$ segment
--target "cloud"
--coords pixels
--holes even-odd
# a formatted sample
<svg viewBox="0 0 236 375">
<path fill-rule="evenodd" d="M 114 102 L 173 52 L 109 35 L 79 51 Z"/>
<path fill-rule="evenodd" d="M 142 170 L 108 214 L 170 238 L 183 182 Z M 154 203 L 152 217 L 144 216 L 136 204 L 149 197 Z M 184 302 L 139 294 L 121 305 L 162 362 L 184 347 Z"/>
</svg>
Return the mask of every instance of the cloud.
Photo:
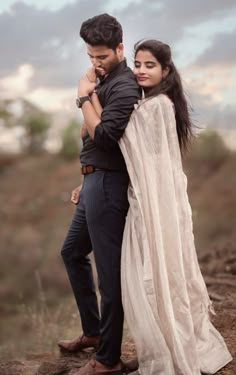
<svg viewBox="0 0 236 375">
<path fill-rule="evenodd" d="M 235 42 L 236 38 L 236 30 L 232 31 L 234 32 L 228 33 L 222 33 L 219 35 L 215 36 L 210 47 L 206 49 L 203 53 L 195 62 L 196 65 L 201 67 L 206 65 L 215 66 L 224 65 L 231 66 L 236 64 Z"/>
<path fill-rule="evenodd" d="M 32 78 L 34 74 L 34 69 L 32 65 L 28 64 L 20 65 L 16 72 L 12 74 L 1 79 L 0 80 L 0 90 L 1 96 L 2 98 L 9 97 L 13 97 L 11 96 L 17 97 L 26 94 L 26 93 L 29 89 L 30 85 L 30 81 Z"/>
<path fill-rule="evenodd" d="M 189 87 L 190 86 L 192 90 L 197 92 L 201 95 L 208 95 L 213 103 L 219 104 L 223 102 L 225 93 L 229 90 L 236 88 L 236 81 L 234 75 L 234 70 L 231 66 L 223 65 L 219 64 L 213 67 L 208 65 L 201 67 L 195 65 L 184 70 L 182 74 L 186 77 L 186 81 Z"/>
<path fill-rule="evenodd" d="M 235 106 L 236 74 L 236 67 L 235 44 L 236 30 L 230 33 L 223 33 L 214 38 L 210 47 L 206 49 L 192 65 L 184 69 L 183 73 L 186 78 L 187 84 L 192 94 L 193 101 L 197 109 L 200 122 L 210 127 L 236 129 L 236 111 Z"/>
<path fill-rule="evenodd" d="M 76 96 L 76 90 L 72 89 L 59 89 L 39 88 L 31 91 L 26 94 L 25 98 L 41 108 L 42 103 L 44 103 L 43 109 L 49 112 L 59 111 L 70 112 L 76 112 L 75 98 Z"/>
<path fill-rule="evenodd" d="M 158 0 L 150 0 L 147 2 L 141 1 L 137 4 L 130 4 L 124 9 L 117 11 L 116 16 L 121 20 L 128 42 L 131 40 L 132 44 L 139 39 L 148 37 L 155 38 L 165 41 L 172 46 L 183 37 L 185 30 L 194 26 L 205 22 L 209 22 L 215 19 L 220 21 L 229 15 L 234 10 L 236 10 L 235 0 L 229 0 L 225 1 L 219 0 L 201 0 L 193 2 L 188 0 Z"/>
<path fill-rule="evenodd" d="M 233 67 L 236 59 L 234 42 L 236 35 L 236 31 L 225 33 L 220 29 L 222 22 L 231 14 L 236 11 L 235 0 L 199 0 L 195 2 L 187 0 L 150 0 L 146 2 L 139 0 L 120 1 L 114 8 L 114 0 L 108 0 L 104 5 L 104 0 L 77 0 L 53 11 L 49 9 L 27 5 L 22 1 L 15 3 L 10 10 L 0 13 L 0 47 L 1 51 L 0 70 L 0 83 L 1 95 L 15 91 L 39 104 L 43 103 L 45 107 L 58 109 L 64 105 L 68 108 L 76 93 L 77 82 L 79 77 L 89 63 L 85 47 L 79 36 L 79 30 L 82 22 L 86 19 L 100 13 L 109 12 L 121 22 L 124 31 L 125 53 L 131 66 L 133 44 L 144 37 L 157 38 L 171 44 L 175 57 L 183 56 L 185 61 L 190 61 L 181 72 L 196 101 L 197 112 L 206 114 L 210 123 L 213 112 L 220 106 L 220 112 L 224 111 L 222 104 L 226 95 L 231 96 L 234 92 L 236 79 L 233 73 Z M 211 27 L 215 24 L 209 35 L 205 38 L 204 31 L 199 39 L 197 29 L 204 25 L 204 30 Z M 188 49 L 185 43 L 186 33 L 188 40 Z M 231 115 L 232 119 L 235 113 L 230 110 Z M 200 56 L 196 59 L 196 51 Z M 204 44 L 204 37 L 208 42 Z M 234 123 L 229 118 L 229 123 Z"/>
<path fill-rule="evenodd" d="M 5 52 L 1 54 L 1 68 L 0 72 L 1 76 L 6 75 L 15 70 L 19 65 L 26 64 L 30 64 L 35 67 L 36 72 L 35 79 L 35 86 L 40 79 L 43 85 L 56 86 L 72 85 L 72 71 L 78 71 L 80 65 L 84 64 L 86 56 L 79 56 L 80 50 L 82 43 L 79 38 L 79 29 L 82 21 L 90 16 L 92 11 L 90 2 L 83 0 L 66 6 L 57 11 L 53 11 L 42 9 L 38 9 L 33 6 L 26 5 L 22 2 L 18 2 L 12 6 L 11 11 L 0 14 L 0 49 Z M 96 10 L 101 13 L 103 0 L 96 0 Z"/>
<path fill-rule="evenodd" d="M 0 66 L 0 75 L 6 75 L 17 69 L 20 64 L 31 64 L 35 69 L 35 75 L 32 83 L 35 87 L 39 84 L 57 87 L 71 87 L 74 83 L 74 77 L 80 73 L 89 62 L 82 46 L 83 44 L 79 37 L 80 24 L 86 19 L 92 16 L 109 10 L 109 1 L 105 6 L 103 0 L 79 0 L 54 11 L 43 9 L 39 9 L 31 5 L 27 5 L 23 2 L 17 2 L 11 8 L 10 12 L 0 13 L 0 47 L 2 52 Z M 144 1 L 129 1 L 125 8 L 124 1 L 120 10 L 116 9 L 113 13 L 123 24 L 127 55 L 131 57 L 134 42 L 144 37 L 155 37 L 174 45 L 183 35 L 185 28 L 198 22 L 206 20 L 217 15 L 220 11 L 226 14 L 235 4 L 235 0 L 224 2 L 217 0 L 199 1 L 194 3 L 184 0 L 180 1 L 170 0 L 161 1 L 149 0 L 144 6 Z"/>
<path fill-rule="evenodd" d="M 173 0 L 166 0 L 167 8 L 168 8 L 167 19 L 168 17 L 172 20 L 176 19 L 180 24 L 185 25 L 193 25 L 197 23 L 201 23 L 207 20 L 209 21 L 214 18 L 221 18 L 227 15 L 230 10 L 235 9 L 235 0 L 229 0 L 225 1 L 219 0 L 201 0 L 195 1 L 183 0 L 179 1 Z"/>
<path fill-rule="evenodd" d="M 232 129 L 236 130 L 236 109 L 234 103 L 226 103 L 221 96 L 218 96 L 221 91 L 217 91 L 204 89 L 204 79 L 200 80 L 200 76 L 198 80 L 194 81 L 188 80 L 185 84 L 185 90 L 187 94 L 188 101 L 192 109 L 192 114 L 193 122 L 200 128 L 204 128 L 208 127 L 210 128 L 227 129 Z"/>
</svg>

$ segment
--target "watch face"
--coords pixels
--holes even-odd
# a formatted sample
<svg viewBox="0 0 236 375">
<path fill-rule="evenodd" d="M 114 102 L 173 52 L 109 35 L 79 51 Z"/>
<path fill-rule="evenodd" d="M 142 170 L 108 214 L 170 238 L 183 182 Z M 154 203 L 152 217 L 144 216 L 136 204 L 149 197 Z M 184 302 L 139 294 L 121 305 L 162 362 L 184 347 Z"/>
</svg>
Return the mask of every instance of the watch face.
<svg viewBox="0 0 236 375">
<path fill-rule="evenodd" d="M 80 102 L 79 98 L 76 98 L 76 104 L 79 109 L 80 107 Z"/>
<path fill-rule="evenodd" d="M 76 105 L 79 107 L 77 108 L 81 108 L 83 103 L 86 101 L 90 101 L 90 97 L 88 96 L 85 96 L 81 97 L 77 97 L 76 100 Z"/>
</svg>

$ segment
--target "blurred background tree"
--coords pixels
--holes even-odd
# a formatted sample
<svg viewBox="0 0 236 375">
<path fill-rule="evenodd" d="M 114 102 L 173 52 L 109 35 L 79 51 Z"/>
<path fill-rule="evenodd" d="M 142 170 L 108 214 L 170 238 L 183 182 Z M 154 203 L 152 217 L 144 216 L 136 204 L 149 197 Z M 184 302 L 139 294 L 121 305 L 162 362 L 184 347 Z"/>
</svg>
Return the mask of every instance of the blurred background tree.
<svg viewBox="0 0 236 375">
<path fill-rule="evenodd" d="M 64 131 L 62 135 L 62 142 L 61 155 L 67 160 L 72 160 L 78 158 L 80 151 L 80 124 L 74 119 L 72 119 Z"/>
<path fill-rule="evenodd" d="M 6 108 L 2 107 L 0 107 L 0 119 L 2 119 L 6 121 L 6 123 L 11 116 L 12 116 Z"/>
<path fill-rule="evenodd" d="M 50 126 L 49 118 L 48 115 L 42 113 L 42 114 L 33 115 L 28 118 L 25 123 L 28 139 L 28 150 L 30 154 L 33 154 L 38 153 L 43 151 L 43 147 L 44 141 L 45 141 L 47 136 L 47 132 Z"/>
<path fill-rule="evenodd" d="M 228 158 L 230 152 L 223 140 L 223 138 L 214 130 L 210 129 L 206 129 L 199 134 L 193 144 L 191 152 L 191 164 L 193 169 L 204 175 L 220 167 L 223 162 Z"/>
</svg>

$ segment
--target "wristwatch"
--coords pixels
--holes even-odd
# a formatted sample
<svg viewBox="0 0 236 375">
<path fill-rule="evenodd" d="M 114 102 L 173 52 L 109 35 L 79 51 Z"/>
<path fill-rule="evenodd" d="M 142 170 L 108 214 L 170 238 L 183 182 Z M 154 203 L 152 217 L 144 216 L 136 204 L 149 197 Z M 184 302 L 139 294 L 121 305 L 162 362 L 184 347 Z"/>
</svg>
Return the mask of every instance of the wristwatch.
<svg viewBox="0 0 236 375">
<path fill-rule="evenodd" d="M 88 96 L 84 96 L 78 97 L 76 99 L 76 104 L 78 108 L 81 108 L 84 102 L 86 101 L 90 101 L 90 97 L 87 95 Z"/>
</svg>

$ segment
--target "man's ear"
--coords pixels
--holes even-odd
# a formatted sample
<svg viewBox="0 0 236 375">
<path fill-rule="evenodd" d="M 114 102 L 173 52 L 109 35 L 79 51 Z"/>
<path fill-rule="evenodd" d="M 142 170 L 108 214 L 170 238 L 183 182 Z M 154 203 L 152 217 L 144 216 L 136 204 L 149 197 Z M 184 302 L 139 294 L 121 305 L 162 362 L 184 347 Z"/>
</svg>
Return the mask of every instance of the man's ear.
<svg viewBox="0 0 236 375">
<path fill-rule="evenodd" d="M 116 49 L 116 52 L 119 57 L 123 57 L 124 47 L 123 43 L 119 43 L 119 44 Z"/>
</svg>

